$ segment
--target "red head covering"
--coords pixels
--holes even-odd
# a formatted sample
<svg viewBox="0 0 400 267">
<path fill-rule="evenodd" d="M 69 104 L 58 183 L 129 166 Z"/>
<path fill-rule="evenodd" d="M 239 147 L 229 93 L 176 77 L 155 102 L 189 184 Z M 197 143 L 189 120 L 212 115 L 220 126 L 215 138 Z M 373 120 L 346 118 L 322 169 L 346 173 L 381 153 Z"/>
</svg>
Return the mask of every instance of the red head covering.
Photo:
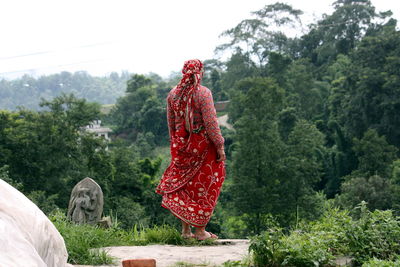
<svg viewBox="0 0 400 267">
<path fill-rule="evenodd" d="M 181 80 L 178 85 L 178 89 L 189 87 L 195 87 L 199 85 L 201 81 L 203 68 L 203 64 L 200 60 L 196 59 L 191 60 L 185 61 L 182 71 L 183 76 Z"/>
<path fill-rule="evenodd" d="M 194 90 L 198 89 L 200 85 L 203 74 L 203 64 L 200 60 L 196 59 L 185 61 L 182 71 L 183 76 L 181 80 L 177 86 L 177 96 L 175 100 L 174 98 L 173 109 L 180 115 L 185 117 L 186 125 L 186 129 L 191 132 L 193 125 L 193 119 L 192 102 L 193 94 Z"/>
</svg>

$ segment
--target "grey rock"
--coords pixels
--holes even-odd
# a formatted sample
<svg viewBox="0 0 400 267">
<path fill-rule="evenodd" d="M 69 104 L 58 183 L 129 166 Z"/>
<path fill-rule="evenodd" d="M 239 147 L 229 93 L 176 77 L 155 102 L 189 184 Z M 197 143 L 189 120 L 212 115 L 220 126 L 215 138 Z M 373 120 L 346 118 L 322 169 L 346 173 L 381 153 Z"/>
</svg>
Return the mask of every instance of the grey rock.
<svg viewBox="0 0 400 267">
<path fill-rule="evenodd" d="M 335 259 L 335 266 L 354 266 L 354 259 L 352 257 L 346 256 L 340 256 Z"/>
</svg>

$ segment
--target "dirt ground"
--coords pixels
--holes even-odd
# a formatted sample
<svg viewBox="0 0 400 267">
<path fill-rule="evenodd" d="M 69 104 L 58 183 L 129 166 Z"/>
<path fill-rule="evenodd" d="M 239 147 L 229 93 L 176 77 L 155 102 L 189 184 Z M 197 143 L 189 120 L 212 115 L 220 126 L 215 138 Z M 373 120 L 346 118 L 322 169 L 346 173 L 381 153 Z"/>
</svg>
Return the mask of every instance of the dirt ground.
<svg viewBox="0 0 400 267">
<path fill-rule="evenodd" d="M 103 248 L 112 256 L 117 258 L 116 262 L 120 264 L 111 266 L 122 266 L 122 260 L 130 259 L 151 258 L 156 260 L 157 267 L 162 267 L 177 266 L 176 263 L 181 262 L 201 265 L 202 266 L 217 266 L 229 260 L 232 261 L 237 261 L 241 260 L 248 255 L 248 240 L 230 239 L 222 239 L 217 241 L 216 245 L 210 246 L 184 246 L 162 245 L 134 246 L 113 247 Z M 76 267 L 90 267 L 86 265 L 73 265 Z"/>
</svg>

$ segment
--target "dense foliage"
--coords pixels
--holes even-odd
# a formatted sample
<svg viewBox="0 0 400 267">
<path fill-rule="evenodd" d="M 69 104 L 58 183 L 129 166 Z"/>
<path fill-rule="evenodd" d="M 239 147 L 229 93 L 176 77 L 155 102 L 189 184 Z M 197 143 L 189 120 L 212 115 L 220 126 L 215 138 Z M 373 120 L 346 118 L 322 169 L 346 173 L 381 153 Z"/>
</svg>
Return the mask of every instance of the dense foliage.
<svg viewBox="0 0 400 267">
<path fill-rule="evenodd" d="M 0 152 L 1 172 L 5 179 L 14 184 L 46 212 L 50 212 L 57 207 L 65 209 L 68 205 L 69 197 L 73 186 L 80 180 L 86 177 L 90 177 L 96 180 L 102 188 L 105 198 L 105 214 L 113 212 L 120 218 L 123 226 L 130 227 L 136 224 L 146 225 L 167 220 L 154 214 L 163 214 L 164 210 L 152 203 L 159 202 L 158 196 L 152 193 L 154 189 L 161 160 L 157 158 L 153 159 L 139 157 L 140 149 L 134 144 L 129 144 L 125 141 L 119 140 L 109 143 L 85 131 L 81 128 L 99 117 L 99 105 L 88 103 L 71 95 L 63 95 L 49 102 L 40 103 L 45 109 L 39 112 L 24 110 L 16 112 L 0 111 Z"/>
<path fill-rule="evenodd" d="M 301 12 L 281 3 L 269 5 L 254 13 L 252 19 L 244 20 L 235 27 L 223 33 L 232 40 L 217 49 L 234 52 L 220 72 L 220 82 L 222 89 L 226 76 L 231 81 L 226 89 L 230 97 L 229 117 L 234 126 L 233 143 L 228 151 L 231 169 L 221 202 L 229 214 L 242 224 L 226 220 L 221 224 L 233 233 L 252 234 L 269 227 L 271 214 L 284 228 L 294 225 L 301 219 L 315 219 L 319 217 L 326 198 L 335 200 L 335 204 L 351 210 L 362 201 L 367 201 L 369 209 L 392 209 L 398 214 L 398 183 L 394 175 L 398 158 L 399 139 L 398 135 L 400 106 L 398 102 L 400 91 L 398 69 L 400 41 L 400 33 L 396 28 L 396 21 L 390 18 L 391 12 L 377 13 L 369 0 L 341 0 L 334 3 L 334 12 L 309 26 L 308 34 L 292 37 L 284 35 L 285 25 L 297 25 Z"/>
<path fill-rule="evenodd" d="M 227 54 L 226 61 L 215 59 L 205 60 L 206 71 L 203 83 L 213 91 L 215 100 L 230 100 L 227 112 L 234 130 L 223 128 L 227 155 L 227 176 L 217 208 L 208 228 L 223 237 L 244 237 L 258 235 L 251 246 L 260 264 L 306 266 L 312 263 L 327 264 L 338 254 L 352 255 L 359 264 L 396 260 L 398 235 L 398 216 L 400 212 L 400 33 L 390 11 L 378 13 L 369 0 L 339 0 L 333 3 L 334 11 L 311 24 L 305 31 L 300 20 L 303 12 L 281 2 L 266 6 L 224 33 L 229 42 L 218 47 L 217 52 Z M 48 212 L 57 207 L 65 209 L 71 189 L 76 182 L 87 176 L 94 178 L 102 187 L 105 195 L 105 214 L 115 213 L 122 228 L 129 229 L 134 225 L 150 226 L 165 224 L 177 224 L 177 220 L 159 206 L 160 197 L 153 192 L 159 178 L 169 161 L 168 138 L 165 109 L 165 99 L 169 90 L 179 80 L 179 74 L 166 80 L 155 74 L 93 78 L 84 73 L 63 73 L 37 79 L 25 76 L 15 81 L 0 81 L 0 108 L 13 110 L 22 103 L 27 108 L 0 112 L 0 177 L 15 185 Z M 88 122 L 100 118 L 114 130 L 111 142 L 107 143 L 81 130 Z M 82 97 L 101 103 L 115 104 L 108 115 L 100 114 L 100 105 L 86 102 Z M 40 111 L 32 111 L 39 96 L 56 98 L 42 101 Z M 327 202 L 350 212 L 324 208 Z M 362 201 L 366 202 L 361 213 L 355 209 Z M 297 32 L 295 36 L 286 35 L 288 27 Z M 74 92 L 79 98 L 59 92 Z M 126 80 L 125 92 L 119 90 Z M 61 91 L 60 84 L 69 89 Z"/>
</svg>

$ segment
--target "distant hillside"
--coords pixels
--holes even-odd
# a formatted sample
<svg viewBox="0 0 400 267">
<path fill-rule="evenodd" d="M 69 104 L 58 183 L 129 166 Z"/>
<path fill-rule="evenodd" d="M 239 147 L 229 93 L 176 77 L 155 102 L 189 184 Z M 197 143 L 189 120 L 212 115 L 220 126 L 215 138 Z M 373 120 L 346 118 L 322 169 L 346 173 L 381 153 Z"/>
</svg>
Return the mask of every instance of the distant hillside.
<svg viewBox="0 0 400 267">
<path fill-rule="evenodd" d="M 26 75 L 21 78 L 14 80 L 0 80 L 0 110 L 14 110 L 21 106 L 28 109 L 33 109 L 38 110 L 40 102 L 42 98 L 49 100 L 63 93 L 72 93 L 79 98 L 84 98 L 88 101 L 93 102 L 97 102 L 101 104 L 114 104 L 118 98 L 124 95 L 126 90 L 126 83 L 130 76 L 126 71 L 120 74 L 114 72 L 107 76 L 101 77 L 90 76 L 87 72 L 80 71 L 75 73 L 65 72 L 34 78 L 30 76 Z"/>
</svg>

